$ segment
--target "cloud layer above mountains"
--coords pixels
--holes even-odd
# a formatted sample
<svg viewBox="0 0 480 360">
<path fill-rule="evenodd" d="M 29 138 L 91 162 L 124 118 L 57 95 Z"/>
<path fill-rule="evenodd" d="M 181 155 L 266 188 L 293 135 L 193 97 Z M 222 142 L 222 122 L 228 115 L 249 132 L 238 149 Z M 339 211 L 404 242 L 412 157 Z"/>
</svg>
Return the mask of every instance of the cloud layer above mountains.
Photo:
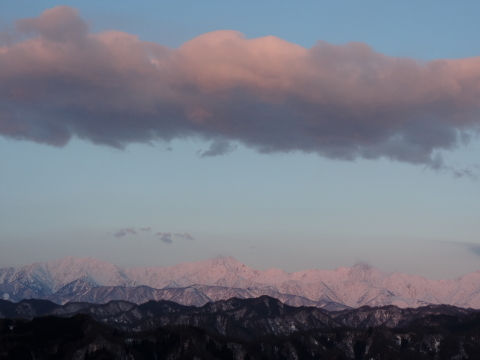
<svg viewBox="0 0 480 360">
<path fill-rule="evenodd" d="M 173 243 L 173 238 L 178 238 L 186 240 L 190 240 L 192 241 L 196 239 L 188 233 L 181 233 L 161 232 L 156 232 L 154 236 L 158 236 L 160 240 L 168 244 Z M 128 228 L 123 228 L 119 230 L 112 235 L 115 237 L 120 238 L 124 237 L 128 235 L 136 235 L 138 234 L 137 230 L 133 227 L 126 227 Z M 146 227 L 144 228 L 140 228 L 140 231 L 143 232 L 150 233 L 153 229 L 150 227 Z"/>
<path fill-rule="evenodd" d="M 263 153 L 301 151 L 335 159 L 376 158 L 384 157 L 399 161 L 426 165 L 435 168 L 443 167 L 438 151 L 452 149 L 467 141 L 470 135 L 478 131 L 480 102 L 480 57 L 455 60 L 438 60 L 423 62 L 408 58 L 396 58 L 377 53 L 364 43 L 337 45 L 321 42 L 307 49 L 272 36 L 248 40 L 236 31 L 219 31 L 202 35 L 187 42 L 175 50 L 155 43 L 141 41 L 135 36 L 117 30 L 93 34 L 75 9 L 62 6 L 44 11 L 39 17 L 18 20 L 13 31 L 1 33 L 0 41 L 0 135 L 63 147 L 73 137 L 120 148 L 132 143 L 195 137 L 211 141 L 213 145 L 203 156 L 227 153 L 233 149 L 229 142 L 241 143 Z"/>
</svg>

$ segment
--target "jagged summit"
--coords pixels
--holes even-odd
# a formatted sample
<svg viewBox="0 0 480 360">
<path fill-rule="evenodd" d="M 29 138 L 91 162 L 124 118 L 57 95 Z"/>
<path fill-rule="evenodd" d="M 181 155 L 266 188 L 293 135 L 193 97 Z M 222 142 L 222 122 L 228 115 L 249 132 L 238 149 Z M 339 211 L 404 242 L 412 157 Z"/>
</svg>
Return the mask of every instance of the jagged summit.
<svg viewBox="0 0 480 360">
<path fill-rule="evenodd" d="M 58 260 L 37 263 L 18 268 L 0 268 L 0 298 L 18 301 L 25 298 L 50 299 L 59 303 L 70 301 L 106 302 L 110 300 L 126 300 L 139 303 L 151 300 L 165 299 L 188 305 L 202 305 L 208 302 L 234 297 L 249 298 L 265 295 L 274 297 L 285 303 L 296 306 L 301 305 L 323 307 L 331 309 L 354 308 L 366 305 L 371 306 L 396 305 L 402 307 L 415 307 L 431 304 L 447 304 L 462 307 L 480 308 L 480 272 L 475 272 L 456 279 L 436 281 L 400 273 L 387 274 L 366 263 L 359 263 L 350 268 L 345 267 L 332 270 L 313 269 L 291 273 L 279 269 L 257 270 L 249 267 L 232 257 L 222 257 L 191 263 L 187 262 L 167 267 L 146 267 L 124 268 L 92 258 L 80 258 L 68 256 Z"/>
</svg>

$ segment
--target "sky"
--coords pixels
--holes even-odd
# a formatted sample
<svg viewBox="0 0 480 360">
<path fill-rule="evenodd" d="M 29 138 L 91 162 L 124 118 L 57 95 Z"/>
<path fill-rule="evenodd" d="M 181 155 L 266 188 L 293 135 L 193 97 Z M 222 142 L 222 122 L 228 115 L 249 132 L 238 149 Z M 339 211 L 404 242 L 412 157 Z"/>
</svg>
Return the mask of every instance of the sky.
<svg viewBox="0 0 480 360">
<path fill-rule="evenodd" d="M 478 130 L 480 121 L 480 47 L 478 43 L 480 3 L 473 1 L 309 1 L 139 1 L 0 1 L 0 267 L 24 265 L 70 255 L 95 258 L 124 266 L 165 266 L 229 255 L 256 269 L 279 268 L 291 272 L 312 268 L 331 269 L 366 262 L 386 272 L 396 271 L 447 280 L 480 269 L 480 171 Z"/>
</svg>

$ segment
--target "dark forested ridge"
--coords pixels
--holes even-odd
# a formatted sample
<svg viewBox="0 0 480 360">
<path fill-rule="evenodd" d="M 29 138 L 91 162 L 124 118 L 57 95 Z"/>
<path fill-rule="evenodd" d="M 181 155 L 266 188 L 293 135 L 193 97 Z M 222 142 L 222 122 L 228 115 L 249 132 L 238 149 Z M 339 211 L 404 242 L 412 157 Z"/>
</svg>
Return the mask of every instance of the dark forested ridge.
<svg viewBox="0 0 480 360">
<path fill-rule="evenodd" d="M 213 303 L 197 308 L 164 301 L 150 302 L 140 305 L 123 302 L 112 302 L 104 305 L 74 303 L 61 306 L 44 301 L 28 300 L 18 303 L 0 301 L 0 354 L 0 359 L 162 359 L 288 359 L 440 359 L 459 360 L 480 358 L 480 312 L 447 306 L 401 309 L 391 306 L 379 308 L 365 308 L 331 313 L 315 308 L 287 306 L 275 299 L 263 297 L 255 299 L 232 299 Z"/>
<path fill-rule="evenodd" d="M 450 315 L 460 318 L 478 312 L 478 310 L 460 308 L 446 305 L 433 305 L 416 308 L 402 309 L 391 305 L 377 308 L 364 307 L 339 311 L 328 311 L 314 307 L 295 307 L 284 304 L 277 299 L 265 295 L 258 298 L 240 299 L 235 298 L 209 303 L 200 307 L 181 305 L 167 300 L 149 301 L 139 305 L 124 301 L 112 301 L 106 304 L 76 303 L 76 302 L 59 305 L 46 300 L 29 299 L 14 303 L 0 299 L 0 318 L 32 318 L 40 316 L 53 315 L 61 317 L 70 317 L 77 314 L 87 314 L 97 321 L 113 326 L 122 331 L 136 331 L 156 329 L 160 326 L 171 326 L 190 325 L 208 329 L 223 335 L 229 335 L 247 339 L 269 334 L 276 335 L 286 335 L 303 330 L 348 327 L 362 329 L 381 326 L 390 328 L 405 327 L 420 318 L 430 315 Z"/>
<path fill-rule="evenodd" d="M 97 322 L 87 315 L 77 315 L 67 318 L 48 316 L 31 319 L 0 319 L 0 359 L 14 360 L 19 359 L 86 359 L 169 359 L 173 360 L 188 359 L 266 359 L 393 359 L 478 359 L 480 352 L 480 318 L 477 313 L 460 321 L 455 316 L 430 316 L 425 324 L 421 319 L 408 327 L 400 329 L 390 329 L 381 327 L 364 329 L 339 328 L 333 329 L 314 329 L 296 332 L 288 336 L 262 336 L 247 340 L 223 335 L 193 326 L 170 326 L 142 332 L 123 332 L 111 327 Z"/>
</svg>

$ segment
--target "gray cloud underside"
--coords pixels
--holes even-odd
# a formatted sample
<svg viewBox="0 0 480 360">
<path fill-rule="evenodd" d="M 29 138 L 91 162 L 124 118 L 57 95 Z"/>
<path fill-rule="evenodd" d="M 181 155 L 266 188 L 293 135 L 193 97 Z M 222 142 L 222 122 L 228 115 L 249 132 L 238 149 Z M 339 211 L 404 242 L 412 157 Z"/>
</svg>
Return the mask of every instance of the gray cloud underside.
<svg viewBox="0 0 480 360">
<path fill-rule="evenodd" d="M 175 237 L 177 237 L 187 240 L 195 240 L 195 238 L 191 235 L 187 233 L 182 233 L 184 234 L 178 233 L 174 234 Z"/>
<path fill-rule="evenodd" d="M 196 240 L 193 236 L 188 233 L 177 233 L 173 234 L 170 232 L 156 232 L 155 235 L 162 241 L 168 244 L 173 244 L 173 237 L 180 238 L 186 240 Z M 136 235 L 139 233 L 133 228 L 124 228 L 117 231 L 113 236 L 118 237 L 116 238 L 121 238 L 127 235 Z M 152 228 L 150 227 L 146 227 L 144 228 L 140 228 L 140 231 L 145 232 L 151 232 Z"/>
<path fill-rule="evenodd" d="M 459 245 L 464 247 L 469 251 L 474 254 L 478 256 L 480 256 L 480 244 L 470 243 L 463 242 L 459 243 Z"/>
<path fill-rule="evenodd" d="M 161 238 L 160 236 L 160 240 L 165 243 L 170 244 L 174 243 L 172 242 L 174 241 L 170 238 L 166 236 L 162 236 Z"/>
<path fill-rule="evenodd" d="M 222 139 L 223 140 L 216 140 L 212 141 L 208 150 L 204 151 L 200 151 L 199 153 L 201 157 L 208 157 L 224 155 L 229 153 L 235 150 L 236 146 L 231 144 L 227 141 Z"/>
<path fill-rule="evenodd" d="M 475 254 L 475 255 L 480 256 L 480 245 L 476 244 L 478 245 L 472 245 L 469 247 L 469 251 L 470 251 Z"/>
<path fill-rule="evenodd" d="M 453 241 L 438 241 L 438 243 L 442 244 L 447 244 L 452 245 L 456 247 L 461 247 L 474 254 L 478 256 L 480 256 L 480 243 L 465 242 Z"/>
<path fill-rule="evenodd" d="M 125 236 L 129 234 L 132 235 L 136 235 L 137 233 L 135 229 L 131 228 L 123 228 L 125 229 L 121 229 L 114 234 L 115 237 L 120 238 Z"/>
<path fill-rule="evenodd" d="M 172 244 L 173 242 L 172 238 L 172 234 L 171 233 L 163 232 L 157 232 L 155 235 L 159 236 L 159 239 L 164 242 L 168 244 Z"/>
<path fill-rule="evenodd" d="M 453 149 L 469 141 L 469 134 L 478 133 L 480 100 L 480 58 L 423 62 L 412 59 L 390 57 L 376 52 L 362 42 L 336 46 L 321 41 L 309 49 L 272 37 L 249 39 L 234 31 L 217 31 L 194 38 L 175 50 L 155 43 L 141 41 L 135 36 L 117 31 L 93 34 L 75 9 L 62 6 L 45 11 L 39 17 L 17 20 L 14 31 L 1 33 L 0 39 L 0 135 L 63 147 L 73 136 L 98 144 L 121 148 L 129 144 L 192 137 L 213 141 L 212 146 L 201 156 L 209 156 L 227 153 L 233 149 L 229 142 L 241 143 L 262 153 L 301 151 L 335 159 L 352 160 L 358 158 L 376 159 L 381 157 L 438 168 L 445 167 L 437 151 Z M 458 170 L 458 177 L 467 174 Z"/>
</svg>

